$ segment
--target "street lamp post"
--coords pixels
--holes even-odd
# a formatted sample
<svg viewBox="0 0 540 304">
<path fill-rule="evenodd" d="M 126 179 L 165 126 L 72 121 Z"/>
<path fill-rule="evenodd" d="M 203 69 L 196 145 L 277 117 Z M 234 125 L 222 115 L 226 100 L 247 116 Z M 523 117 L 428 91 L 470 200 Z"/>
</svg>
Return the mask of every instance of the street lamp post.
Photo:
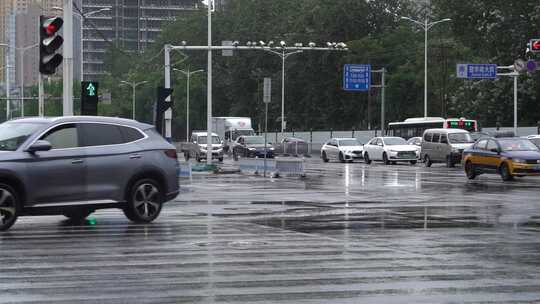
<svg viewBox="0 0 540 304">
<path fill-rule="evenodd" d="M 120 80 L 121 84 L 123 84 L 128 85 L 132 87 L 132 119 L 135 120 L 136 112 L 135 113 L 136 103 L 136 87 L 143 84 L 147 83 L 148 81 L 135 82 L 131 82 Z"/>
<path fill-rule="evenodd" d="M 10 86 L 9 69 L 12 66 L 9 66 L 9 62 L 8 58 L 9 56 L 7 51 L 6 53 L 6 58 L 5 56 L 6 64 L 5 68 L 6 70 L 6 83 L 5 87 L 6 91 L 6 121 L 9 120 L 10 112 Z M 0 43 L 0 46 L 5 47 L 9 47 L 9 45 L 4 43 Z"/>
<path fill-rule="evenodd" d="M 15 48 L 18 51 L 20 51 L 20 57 L 21 61 L 20 68 L 20 78 L 21 94 L 20 99 L 21 113 L 21 117 L 24 117 L 24 53 L 28 50 L 39 45 L 39 43 L 35 43 L 37 44 L 30 45 L 25 47 Z"/>
<path fill-rule="evenodd" d="M 410 21 L 418 25 L 423 29 L 425 33 L 424 57 L 424 117 L 427 117 L 427 100 L 428 96 L 427 91 L 427 65 L 428 59 L 427 61 L 428 39 L 428 32 L 431 28 L 437 24 L 450 21 L 452 20 L 448 18 L 443 19 L 433 22 L 428 22 L 428 17 L 422 22 L 415 20 L 409 17 L 403 17 L 402 15 L 401 19 Z"/>
<path fill-rule="evenodd" d="M 202 69 L 194 71 L 190 71 L 188 67 L 188 71 L 180 70 L 182 69 L 173 68 L 174 71 L 177 71 L 182 73 L 187 77 L 187 81 L 186 90 L 187 91 L 186 96 L 187 99 L 186 104 L 186 143 L 189 139 L 190 121 L 189 113 L 190 97 L 190 79 L 191 75 L 201 72 L 205 72 Z"/>
<path fill-rule="evenodd" d="M 281 51 L 278 51 L 270 49 L 265 49 L 266 51 L 279 56 L 282 60 L 282 64 L 281 95 L 281 131 L 282 135 L 283 135 L 285 128 L 285 119 L 284 121 L 285 113 L 284 107 L 285 105 L 285 62 L 287 58 L 295 54 L 302 53 L 303 51 L 301 50 L 288 52 L 287 53 L 285 48 L 282 48 Z M 282 42 L 282 45 L 285 46 L 285 43 Z"/>
</svg>

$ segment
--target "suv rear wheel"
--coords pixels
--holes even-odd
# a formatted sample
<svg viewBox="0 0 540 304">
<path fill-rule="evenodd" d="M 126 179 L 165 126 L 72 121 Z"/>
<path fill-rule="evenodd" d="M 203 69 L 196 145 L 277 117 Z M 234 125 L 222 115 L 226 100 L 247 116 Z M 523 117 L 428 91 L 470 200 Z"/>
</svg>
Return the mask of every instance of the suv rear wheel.
<svg viewBox="0 0 540 304">
<path fill-rule="evenodd" d="M 19 214 L 19 201 L 18 196 L 15 190 L 10 186 L 6 184 L 0 183 L 0 231 L 4 231 L 9 229 L 16 221 Z"/>
<path fill-rule="evenodd" d="M 141 223 L 148 223 L 153 221 L 161 212 L 164 194 L 163 194 L 158 183 L 152 179 L 141 179 L 132 186 L 128 200 L 127 205 L 123 210 L 127 218 L 134 222 Z"/>
</svg>

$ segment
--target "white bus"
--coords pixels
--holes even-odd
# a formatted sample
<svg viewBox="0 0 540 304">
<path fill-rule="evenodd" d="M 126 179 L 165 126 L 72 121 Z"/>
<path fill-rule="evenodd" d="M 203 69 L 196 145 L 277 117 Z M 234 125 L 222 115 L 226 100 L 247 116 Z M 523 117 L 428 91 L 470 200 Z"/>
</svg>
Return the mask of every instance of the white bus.
<svg viewBox="0 0 540 304">
<path fill-rule="evenodd" d="M 463 129 L 472 132 L 478 132 L 478 126 L 477 121 L 463 118 L 450 118 L 446 119 L 438 117 L 426 117 L 424 118 L 409 118 L 402 122 L 395 122 L 389 123 L 385 135 L 401 137 L 407 140 L 408 139 L 414 137 L 421 137 L 426 129 L 439 128 L 452 128 Z"/>
</svg>

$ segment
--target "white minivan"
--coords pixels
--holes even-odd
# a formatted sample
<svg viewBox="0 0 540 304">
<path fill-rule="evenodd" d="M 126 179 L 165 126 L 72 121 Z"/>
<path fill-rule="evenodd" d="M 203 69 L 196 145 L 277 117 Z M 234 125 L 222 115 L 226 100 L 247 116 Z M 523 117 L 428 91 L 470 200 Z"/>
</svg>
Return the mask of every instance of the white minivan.
<svg viewBox="0 0 540 304">
<path fill-rule="evenodd" d="M 434 163 L 446 163 L 447 167 L 454 167 L 454 165 L 461 162 L 463 150 L 471 146 L 474 142 L 469 132 L 461 129 L 427 129 L 423 134 L 421 146 L 421 158 L 427 167 L 429 167 Z"/>
</svg>

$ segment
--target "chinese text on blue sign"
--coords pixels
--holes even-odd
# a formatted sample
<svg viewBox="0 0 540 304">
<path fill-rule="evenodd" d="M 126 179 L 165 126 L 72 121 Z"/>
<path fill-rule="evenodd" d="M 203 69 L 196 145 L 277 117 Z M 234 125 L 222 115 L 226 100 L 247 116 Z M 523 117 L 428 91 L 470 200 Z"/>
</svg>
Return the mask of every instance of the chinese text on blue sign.
<svg viewBox="0 0 540 304">
<path fill-rule="evenodd" d="M 497 64 L 457 64 L 457 78 L 480 79 L 493 79 L 497 77 Z"/>
<path fill-rule="evenodd" d="M 371 65 L 347 64 L 344 67 L 344 74 L 343 89 L 347 91 L 365 91 L 369 90 L 371 82 Z"/>
</svg>

